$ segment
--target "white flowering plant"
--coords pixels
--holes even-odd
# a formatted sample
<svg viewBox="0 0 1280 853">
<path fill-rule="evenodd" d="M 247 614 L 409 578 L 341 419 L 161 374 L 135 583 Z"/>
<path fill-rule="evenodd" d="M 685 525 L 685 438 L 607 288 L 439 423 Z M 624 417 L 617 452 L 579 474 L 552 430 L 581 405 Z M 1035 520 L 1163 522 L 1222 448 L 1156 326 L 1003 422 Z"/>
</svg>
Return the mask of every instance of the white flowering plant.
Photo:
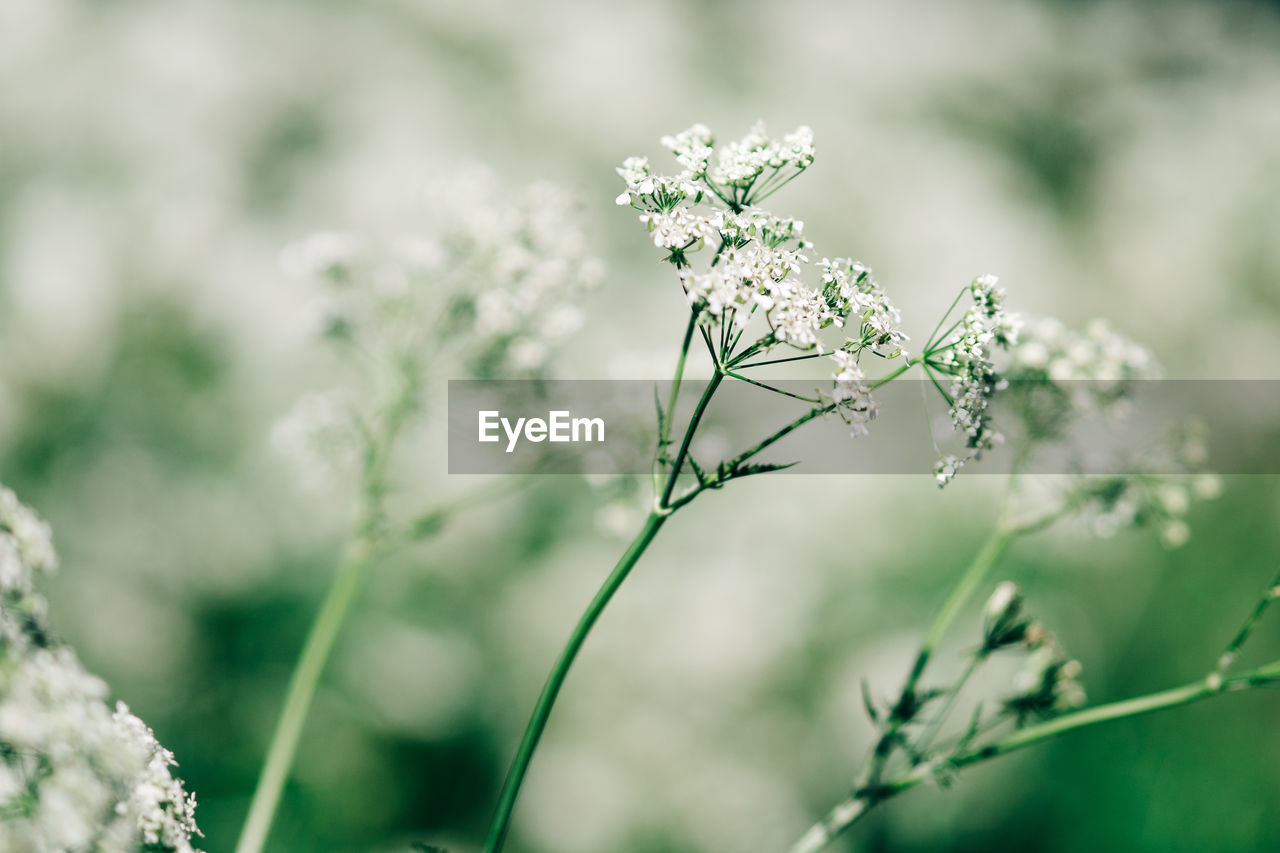
<svg viewBox="0 0 1280 853">
<path fill-rule="evenodd" d="M 1228 670 L 1259 614 L 1278 593 L 1274 583 L 1217 667 L 1204 679 L 1174 690 L 1085 710 L 1080 666 L 1051 634 L 1027 616 L 1020 592 L 1008 582 L 998 585 L 985 607 L 982 635 L 957 681 L 925 687 L 925 672 L 945 635 L 1013 542 L 1067 519 L 1078 519 L 1092 532 L 1106 536 L 1125 526 L 1155 525 L 1168 547 L 1184 543 L 1190 496 L 1216 497 L 1218 478 L 1196 472 L 1204 458 L 1202 438 L 1193 429 L 1178 431 L 1149 451 L 1162 463 L 1126 474 L 1061 477 L 1037 500 L 1022 486 L 1038 482 L 1018 473 L 1039 446 L 1053 442 L 1075 416 L 1122 411 L 1136 381 L 1159 375 L 1152 355 L 1097 321 L 1080 335 L 1051 320 L 1037 322 L 1022 336 L 1023 320 L 1009 310 L 995 276 L 983 274 L 966 284 L 913 354 L 897 308 L 867 266 L 847 258 L 820 258 L 814 284 L 803 276 L 815 251 L 800 220 L 774 214 L 760 205 L 814 163 L 813 133 L 805 126 L 776 140 L 759 123 L 742 139 L 722 143 L 702 124 L 661 140 L 683 169 L 673 174 L 657 174 L 646 157 L 629 157 L 617 171 L 626 186 L 616 203 L 634 208 L 688 300 L 689 312 L 673 378 L 658 408 L 650 512 L 577 624 L 547 679 L 508 773 L 484 847 L 486 853 L 502 850 L 520 789 L 565 678 L 596 621 L 668 519 L 704 493 L 734 480 L 790 467 L 756 460 L 761 453 L 811 421 L 834 415 L 844 419 L 854 440 L 869 433 L 879 407 L 871 392 L 917 368 L 945 402 L 959 446 L 942 454 L 933 470 L 938 486 L 947 486 L 964 466 L 1005 443 L 991 402 L 1007 397 L 1019 430 L 1007 499 L 995 529 L 953 588 L 935 617 L 896 698 L 882 703 L 866 692 L 866 709 L 878 733 L 870 756 L 848 795 L 796 842 L 791 853 L 816 852 L 881 802 L 926 780 L 946 782 L 959 770 L 1072 729 L 1280 681 L 1280 662 L 1234 675 Z M 732 380 L 811 404 L 809 411 L 737 454 L 712 462 L 694 460 L 694 439 L 718 388 Z M 989 658 L 1016 653 L 1026 658 L 1010 690 L 992 702 L 978 702 L 959 733 L 947 728 L 963 689 Z M 758 368 L 824 358 L 831 366 L 831 386 L 808 397 L 759 379 Z M 713 369 L 680 435 L 673 431 L 686 364 L 699 337 Z M 887 366 L 877 377 L 863 371 L 872 362 Z"/>
<path fill-rule="evenodd" d="M 924 783 L 949 784 L 963 769 L 1079 728 L 1280 682 L 1280 662 L 1238 670 L 1237 657 L 1280 589 L 1277 576 L 1207 673 L 1186 686 L 1087 708 L 1082 667 L 1066 650 L 1072 645 L 1032 617 L 1022 592 L 1008 580 L 992 588 L 957 677 L 934 684 L 929 672 L 948 633 L 1015 542 L 1072 519 L 1091 535 L 1109 536 L 1126 527 L 1151 526 L 1169 548 L 1186 542 L 1191 501 L 1216 497 L 1222 484 L 1204 471 L 1204 434 L 1189 424 L 1150 446 L 1135 472 L 1032 478 L 1021 472 L 1038 450 L 1059 440 L 1076 417 L 1123 415 L 1137 382 L 1160 375 L 1152 354 L 1098 320 L 1079 334 L 1052 320 L 1024 321 L 1011 311 L 994 275 L 979 275 L 964 286 L 917 348 L 886 289 L 861 261 L 818 256 L 800 220 L 775 214 L 761 205 L 814 163 L 813 135 L 806 127 L 776 139 L 758 124 L 742 139 L 721 143 L 702 125 L 662 139 L 682 169 L 674 174 L 656 174 L 645 158 L 630 158 L 617 170 L 625 185 L 617 204 L 634 209 L 689 303 L 674 373 L 657 406 L 648 515 L 572 631 L 547 679 L 504 783 L 483 849 L 503 850 L 523 782 L 572 663 L 611 600 L 672 515 L 733 481 L 788 468 L 761 456 L 789 435 L 823 418 L 840 418 L 855 442 L 875 431 L 878 389 L 916 370 L 946 406 L 954 437 L 932 472 L 944 488 L 969 464 L 1007 444 L 1013 472 L 995 527 L 944 599 L 896 693 L 882 698 L 864 684 L 865 711 L 876 731 L 870 753 L 837 803 L 795 842 L 790 853 L 816 853 L 882 803 Z M 237 847 L 239 853 L 263 851 L 310 707 L 335 642 L 369 571 L 397 549 L 433 534 L 459 510 L 503 492 L 489 490 L 411 512 L 391 499 L 403 435 L 413 422 L 434 416 L 423 390 L 428 379 L 460 371 L 477 378 L 547 376 L 556 347 L 577 328 L 582 294 L 602 277 L 568 195 L 543 184 L 514 195 L 484 173 L 468 170 L 435 190 L 432 224 L 387 238 L 326 231 L 285 249 L 281 265 L 316 288 L 318 329 L 356 369 L 355 379 L 338 388 L 305 396 L 273 432 L 274 444 L 301 463 L 307 481 L 322 488 L 349 480 L 358 498 L 343 557 L 298 659 Z M 172 774 L 175 758 L 124 704 L 107 705 L 108 691 L 51 632 L 34 577 L 57 567 L 49 528 L 10 492 L 0 487 L 0 821 L 7 850 L 186 853 L 198 838 L 194 798 Z M 742 450 L 713 460 L 695 459 L 695 440 L 719 389 L 729 381 L 806 404 L 805 412 Z M 821 387 L 807 395 L 772 384 L 762 369 L 823 359 Z M 1000 657 L 1021 663 L 1008 688 L 973 698 L 976 675 Z M 686 366 L 704 349 L 712 372 L 678 430 Z"/>
<path fill-rule="evenodd" d="M 428 184 L 420 201 L 424 222 L 402 233 L 319 232 L 283 249 L 281 268 L 312 289 L 316 330 L 357 371 L 351 381 L 333 389 L 305 394 L 272 431 L 273 445 L 294 462 L 305 485 L 353 489 L 359 498 L 344 555 L 301 651 L 236 850 L 251 853 L 264 849 L 313 699 L 335 642 L 371 567 L 410 543 L 435 535 L 458 511 L 503 496 L 510 488 L 483 488 L 408 512 L 390 505 L 405 432 L 439 416 L 424 393 L 426 382 L 455 370 L 476 377 L 539 377 L 547 374 L 554 349 L 579 327 L 581 294 L 597 284 L 604 268 L 589 252 L 571 195 L 549 183 L 537 183 L 514 193 L 484 167 L 474 163 Z"/>
<path fill-rule="evenodd" d="M 103 851 L 107 853 L 194 853 L 193 838 L 199 835 L 195 820 L 195 799 L 172 774 L 175 756 L 159 744 L 153 733 L 122 701 L 110 706 L 108 684 L 85 670 L 73 650 L 58 640 L 50 625 L 45 600 L 35 591 L 38 576 L 53 572 L 58 565 L 49 527 L 8 489 L 0 485 L 0 840 L 5 850 L 17 853 L 53 853 L 57 851 Z"/>
</svg>

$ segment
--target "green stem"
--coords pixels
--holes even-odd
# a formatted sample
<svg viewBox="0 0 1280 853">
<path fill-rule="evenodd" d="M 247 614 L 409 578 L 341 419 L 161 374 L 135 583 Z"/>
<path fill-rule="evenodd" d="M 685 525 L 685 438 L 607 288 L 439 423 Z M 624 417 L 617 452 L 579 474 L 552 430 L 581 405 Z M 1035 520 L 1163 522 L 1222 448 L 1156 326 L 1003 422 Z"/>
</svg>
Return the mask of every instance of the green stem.
<svg viewBox="0 0 1280 853">
<path fill-rule="evenodd" d="M 804 414 L 747 450 L 725 463 L 725 470 L 731 470 L 743 464 L 792 432 L 814 419 L 831 413 L 837 408 L 836 404 L 828 404 L 814 409 Z M 918 360 L 908 360 L 893 371 L 871 384 L 870 388 L 874 390 L 892 381 L 917 364 Z M 742 379 L 746 377 L 736 377 Z"/>
<path fill-rule="evenodd" d="M 407 360 L 402 366 L 401 385 L 386 408 L 379 432 L 367 437 L 360 520 L 340 566 L 311 627 L 287 689 L 284 706 L 274 731 L 235 853 L 259 853 L 265 845 L 318 685 L 337 637 L 357 595 L 383 536 L 383 509 L 389 464 L 397 437 L 414 406 L 419 375 L 416 364 Z"/>
<path fill-rule="evenodd" d="M 805 360 L 809 360 L 822 357 L 828 357 L 831 353 L 821 352 L 816 352 L 798 356 L 780 358 L 746 364 L 738 364 L 736 360 L 732 363 L 741 370 Z"/>
<path fill-rule="evenodd" d="M 724 375 L 718 367 L 705 387 L 686 428 L 662 493 L 642 528 L 620 559 L 582 615 L 557 659 L 538 699 L 504 783 L 484 847 L 485 853 L 498 853 L 504 845 L 514 808 L 524 779 L 561 688 L 578 653 L 601 614 L 666 520 L 675 511 L 669 501 L 699 425 Z M 690 333 L 697 323 L 690 323 Z"/>
<path fill-rule="evenodd" d="M 555 663 L 539 697 L 503 786 L 484 848 L 485 853 L 496 853 L 502 849 L 520 789 L 559 692 L 577 655 L 597 620 L 639 559 L 651 543 L 668 516 L 654 512 L 649 515 L 644 525 L 618 562 L 582 615 Z"/>
<path fill-rule="evenodd" d="M 656 492 L 659 484 L 659 461 L 670 439 L 670 427 L 677 403 L 689 349 L 697 323 L 697 313 L 691 309 L 689 319 L 682 343 L 675 371 L 668 396 L 668 401 L 656 448 L 653 469 L 654 487 Z"/>
<path fill-rule="evenodd" d="M 490 481 L 438 503 L 420 512 L 388 537 L 397 541 L 412 542 L 424 539 L 440 531 L 451 518 L 469 508 L 489 504 L 537 484 L 533 474 L 539 473 L 536 468 L 513 477 L 496 476 Z"/>
<path fill-rule="evenodd" d="M 821 400 L 817 398 L 807 397 L 784 390 L 768 384 L 739 374 L 730 370 L 725 372 L 726 376 L 739 380 L 760 388 L 785 396 L 813 404 L 820 404 Z"/>
<path fill-rule="evenodd" d="M 290 680 L 285 703 L 268 751 L 247 818 L 236 848 L 236 853 L 257 853 L 263 849 L 321 676 L 339 631 L 361 586 L 376 547 L 370 537 L 361 536 L 354 540 L 347 556 L 344 560 L 310 630 L 301 656 Z"/>
<path fill-rule="evenodd" d="M 938 332 L 959 303 L 968 288 L 966 287 L 960 290 L 927 339 L 923 349 L 926 355 L 930 352 L 930 347 L 935 341 Z"/>
<path fill-rule="evenodd" d="M 1220 657 L 1218 663 L 1218 672 L 1223 675 L 1234 662 L 1239 652 L 1249 637 L 1256 624 L 1273 601 L 1280 597 L 1280 573 L 1278 573 L 1262 596 L 1252 612 Z"/>
<path fill-rule="evenodd" d="M 690 418 L 664 487 L 644 525 L 584 612 L 556 661 L 539 697 L 504 783 L 484 847 L 484 853 L 500 853 L 505 842 L 517 799 L 525 777 L 560 690 L 579 651 L 602 613 L 667 518 L 687 501 L 671 504 L 671 498 L 694 437 L 711 400 L 725 376 L 724 367 L 717 362 L 715 372 L 707 384 Z M 763 442 L 749 453 L 756 453 L 809 420 L 830 411 L 830 406 L 815 410 Z M 906 371 L 914 363 L 909 361 L 874 385 L 878 387 Z"/>
<path fill-rule="evenodd" d="M 1228 692 L 1237 692 L 1280 683 L 1280 660 L 1228 679 L 1222 679 L 1214 673 L 1203 679 L 1172 689 L 1103 705 L 1069 714 L 1022 730 L 973 752 L 960 755 L 938 764 L 924 763 L 900 777 L 877 787 L 874 798 L 857 791 L 833 808 L 790 848 L 790 853 L 816 853 L 867 814 L 874 805 L 913 788 L 932 777 L 940 770 L 961 768 L 984 762 L 1036 744 L 1061 734 L 1098 724 L 1182 706 Z"/>
<path fill-rule="evenodd" d="M 877 741 L 866 769 L 855 785 L 855 791 L 872 790 L 879 788 L 885 768 L 899 743 L 901 730 L 915 718 L 918 707 L 918 689 L 920 680 L 934 651 L 965 604 L 983 582 L 1018 531 L 1001 526 L 994 531 L 962 575 L 932 621 L 905 682 L 892 708 L 884 730 Z"/>
<path fill-rule="evenodd" d="M 689 449 L 700 422 L 713 396 L 724 378 L 724 373 L 717 369 L 705 387 L 683 436 L 680 448 L 672 463 L 672 468 L 657 506 L 664 511 L 669 511 L 669 502 L 676 485 L 683 464 L 688 455 Z"/>
<path fill-rule="evenodd" d="M 979 652 L 972 656 L 958 681 L 948 690 L 941 709 L 934 714 L 914 745 L 915 754 L 925 754 L 933 740 L 938 734 L 953 710 L 961 692 L 978 669 L 986 661 L 986 653 Z"/>
<path fill-rule="evenodd" d="M 992 533 L 959 580 L 933 620 L 923 642 L 908 685 L 913 687 L 923 672 L 929 658 L 966 603 L 986 580 L 995 564 L 1004 553 L 1010 543 L 1021 531 L 1000 526 Z"/>
<path fill-rule="evenodd" d="M 668 398 L 668 403 L 663 433 L 661 437 L 663 444 L 669 438 L 671 418 L 677 404 L 679 391 L 682 383 L 684 369 L 693 334 L 697 324 L 697 314 L 691 310 L 688 324 L 683 339 Z"/>
</svg>

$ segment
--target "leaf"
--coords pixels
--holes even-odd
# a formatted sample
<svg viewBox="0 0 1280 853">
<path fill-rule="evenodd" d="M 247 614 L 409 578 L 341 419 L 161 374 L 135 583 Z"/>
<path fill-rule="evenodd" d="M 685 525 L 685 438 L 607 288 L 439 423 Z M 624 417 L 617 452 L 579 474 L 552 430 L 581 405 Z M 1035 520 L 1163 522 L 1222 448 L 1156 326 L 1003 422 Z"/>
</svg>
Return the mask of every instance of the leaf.
<svg viewBox="0 0 1280 853">
<path fill-rule="evenodd" d="M 704 470 L 696 462 L 691 454 L 686 458 L 700 485 L 707 486 L 710 481 Z"/>
<path fill-rule="evenodd" d="M 657 414 L 657 419 L 659 442 L 660 449 L 670 443 L 669 439 L 664 440 L 662 437 L 667 435 L 667 417 L 660 398 L 657 386 L 655 384 L 654 389 L 654 401 Z"/>
<path fill-rule="evenodd" d="M 868 680 L 864 677 L 861 682 L 861 694 L 865 710 L 870 720 L 873 724 L 878 725 L 880 721 L 880 711 L 876 708 Z"/>
<path fill-rule="evenodd" d="M 772 463 L 754 463 L 738 466 L 729 472 L 727 479 L 744 477 L 780 471 L 788 469 L 801 463 L 798 461 L 784 464 Z"/>
<path fill-rule="evenodd" d="M 409 531 L 409 539 L 416 540 L 435 535 L 443 529 L 447 520 L 447 513 L 441 509 L 433 512 L 429 512 L 414 520 Z"/>
</svg>

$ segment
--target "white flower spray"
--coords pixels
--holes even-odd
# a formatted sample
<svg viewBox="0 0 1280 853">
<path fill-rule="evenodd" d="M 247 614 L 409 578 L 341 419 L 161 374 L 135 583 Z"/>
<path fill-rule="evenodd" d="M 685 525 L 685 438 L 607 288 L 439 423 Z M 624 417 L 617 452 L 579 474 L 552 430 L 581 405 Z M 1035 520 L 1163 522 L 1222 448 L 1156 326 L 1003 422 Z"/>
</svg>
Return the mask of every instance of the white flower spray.
<svg viewBox="0 0 1280 853">
<path fill-rule="evenodd" d="M 194 817 L 195 799 L 172 774 L 175 757 L 158 743 L 152 731 L 123 704 L 108 705 L 109 686 L 83 668 L 73 650 L 56 639 L 48 624 L 45 601 L 34 590 L 36 576 L 54 571 L 57 563 L 48 526 L 8 489 L 0 485 L 0 849 L 16 851 L 105 851 L 109 853 L 194 853 L 192 837 L 199 834 Z"/>
<path fill-rule="evenodd" d="M 543 182 L 515 190 L 481 167 L 468 167 L 430 185 L 424 204 L 425 225 L 411 232 L 377 236 L 322 231 L 284 249 L 280 261 L 286 273 L 304 278 L 315 288 L 319 331 L 358 369 L 358 378 L 347 386 L 305 395 L 272 431 L 272 445 L 297 462 L 306 484 L 320 488 L 357 482 L 358 512 L 341 565 L 315 619 L 294 672 L 237 847 L 238 853 L 258 853 L 263 849 L 318 685 L 338 634 L 371 566 L 396 548 L 436 533 L 456 511 L 511 491 L 482 490 L 394 518 L 386 500 L 393 487 L 393 457 L 407 424 L 433 415 L 424 404 L 422 386 L 432 378 L 533 378 L 547 375 L 554 351 L 580 327 L 582 297 L 602 278 L 603 266 L 589 252 L 572 195 Z"/>
<path fill-rule="evenodd" d="M 803 236 L 803 222 L 764 210 L 761 202 L 813 165 L 813 136 L 806 127 L 774 140 L 760 123 L 741 139 L 722 143 L 702 124 L 661 140 L 683 169 L 675 174 L 656 173 L 646 157 L 630 157 L 616 170 L 626 186 L 616 201 L 635 210 L 689 300 L 689 318 L 665 405 L 659 397 L 650 515 L 574 628 L 546 682 L 506 778 L 483 850 L 498 853 L 505 843 L 515 802 L 560 689 L 596 621 L 668 518 L 705 493 L 736 479 L 789 467 L 756 461 L 758 455 L 810 421 L 833 413 L 846 420 L 854 437 L 867 435 L 879 410 L 871 392 L 918 366 L 943 399 L 962 447 L 943 452 L 934 472 L 939 486 L 948 485 L 962 467 L 1007 442 L 991 403 L 1009 394 L 1020 431 L 1014 451 L 1014 483 L 1030 451 L 1054 440 L 1077 413 L 1122 411 L 1134 380 L 1155 375 L 1150 354 L 1096 322 L 1080 337 L 1040 323 L 1024 339 L 994 275 L 980 275 L 963 288 L 914 357 L 908 353 L 900 314 L 866 265 L 846 258 L 821 259 L 818 284 L 805 283 L 812 246 Z M 932 623 L 898 695 L 883 704 L 867 693 L 866 708 L 879 733 L 875 745 L 849 796 L 794 844 L 793 853 L 818 851 L 881 802 L 927 779 L 945 781 L 961 768 L 1084 725 L 1197 700 L 1221 691 L 1280 681 L 1280 662 L 1234 677 L 1221 672 L 1186 688 L 1093 709 L 1075 710 L 1085 702 L 1080 666 L 1040 624 L 1025 617 L 1021 596 L 1011 584 L 998 587 L 985 609 L 982 640 L 956 684 L 926 687 L 921 680 L 947 631 L 1012 543 L 1069 517 L 1113 517 L 1126 505 L 1125 527 L 1154 521 L 1168 546 L 1186 540 L 1190 488 L 1211 497 L 1214 482 L 1197 477 L 1192 453 L 1173 453 L 1172 477 L 1149 474 L 1094 479 L 1073 477 L 1040 513 L 1019 520 L 1016 488 L 992 535 L 960 576 Z M 693 459 L 693 439 L 720 383 L 731 379 L 813 404 L 809 411 L 739 454 L 711 463 Z M 1022 672 L 988 712 L 980 702 L 960 736 L 943 729 L 969 676 L 991 655 L 1023 652 Z M 815 358 L 831 358 L 831 388 L 807 398 L 747 375 L 751 369 Z M 672 429 L 693 338 L 701 337 L 713 369 L 681 435 Z M 866 375 L 871 356 L 898 365 L 877 379 Z M 1026 401 L 1047 396 L 1058 405 L 1050 418 Z M 951 318 L 963 299 L 970 303 L 957 320 Z"/>
</svg>

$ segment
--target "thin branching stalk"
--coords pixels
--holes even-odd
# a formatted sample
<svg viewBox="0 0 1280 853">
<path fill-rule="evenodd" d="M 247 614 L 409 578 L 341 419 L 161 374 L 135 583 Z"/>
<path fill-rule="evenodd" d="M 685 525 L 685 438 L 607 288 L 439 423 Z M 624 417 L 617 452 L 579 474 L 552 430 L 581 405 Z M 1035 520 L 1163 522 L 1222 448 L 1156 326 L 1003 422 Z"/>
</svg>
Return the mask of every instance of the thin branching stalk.
<svg viewBox="0 0 1280 853">
<path fill-rule="evenodd" d="M 717 369 L 705 387 L 694 410 L 678 451 L 672 463 L 671 470 L 656 509 L 659 513 L 670 514 L 669 503 L 683 465 L 686 460 L 694 437 L 704 415 L 725 374 Z"/>
<path fill-rule="evenodd" d="M 691 311 L 679 354 L 675 371 L 668 395 L 668 401 L 660 424 L 653 465 L 653 485 L 655 493 L 660 486 L 660 469 L 659 462 L 670 441 L 670 428 L 677 404 L 689 350 L 697 323 L 697 314 Z"/>
<path fill-rule="evenodd" d="M 876 805 L 925 781 L 949 778 L 955 771 L 1038 743 L 1057 735 L 1098 724 L 1185 705 L 1228 692 L 1237 692 L 1280 683 L 1280 660 L 1227 678 L 1225 673 L 1269 604 L 1280 596 L 1279 573 L 1243 624 L 1212 671 L 1199 680 L 1175 688 L 1068 713 L 1020 729 L 996 741 L 975 748 L 970 746 L 976 729 L 931 758 L 918 753 L 909 770 L 894 779 L 881 778 L 888 757 L 898 742 L 895 720 L 900 730 L 904 714 L 908 721 L 914 714 L 914 707 L 901 712 L 901 704 L 909 701 L 927 656 L 927 640 L 886 729 L 877 744 L 869 769 L 847 797 L 835 806 L 790 848 L 790 853 L 816 853 L 867 814 Z M 948 600 L 948 605 L 957 600 L 973 575 L 990 562 L 991 544 L 1001 539 L 998 533 L 974 562 Z M 954 699 L 975 668 L 987 657 L 987 647 L 974 655 L 964 676 L 957 683 L 949 699 Z M 1010 537 L 1043 528 L 1042 519 L 1030 524 L 1007 529 Z M 938 628 L 941 617 L 953 610 L 945 605 L 929 635 L 937 642 L 946 628 Z M 951 702 L 930 725 L 923 740 L 925 745 L 949 710 Z"/>
<path fill-rule="evenodd" d="M 689 459 L 689 451 L 705 413 L 727 373 L 718 360 L 713 375 L 706 385 L 691 415 L 676 453 L 670 462 L 665 481 L 644 524 L 582 615 L 553 666 L 535 706 L 503 785 L 484 847 L 485 853 L 499 853 L 505 842 L 520 790 L 553 707 L 571 667 L 587 637 L 612 598 L 651 543 L 666 519 L 707 489 L 717 487 L 741 475 L 741 466 L 779 440 L 809 421 L 833 411 L 835 406 L 819 406 L 720 467 L 717 477 L 704 479 L 700 474 L 697 484 L 678 497 L 675 492 L 680 475 Z M 674 391 L 681 381 L 691 334 L 686 332 L 665 418 L 668 424 L 676 400 Z M 872 386 L 878 387 L 905 373 L 916 362 L 907 361 Z M 669 440 L 669 430 L 659 429 L 659 456 Z"/>
<path fill-rule="evenodd" d="M 855 787 L 857 792 L 876 791 L 881 784 L 884 771 L 895 750 L 899 745 L 902 729 L 916 717 L 920 701 L 919 683 L 931 658 L 946 632 L 967 602 L 981 585 L 1017 534 L 1017 530 L 1002 525 L 997 527 L 961 576 L 930 625 L 905 682 L 890 710 L 887 722 L 873 749 L 866 768 Z"/>
<path fill-rule="evenodd" d="M 789 853 L 817 853 L 861 819 L 877 804 L 946 772 L 978 764 L 1042 742 L 1064 733 L 1115 720 L 1129 718 L 1186 705 L 1229 692 L 1239 692 L 1280 683 L 1280 660 L 1226 679 L 1216 677 L 1216 671 L 1204 678 L 1176 688 L 1098 706 L 1061 716 L 1041 724 L 1030 726 L 979 749 L 949 758 L 941 764 L 925 763 L 894 779 L 880 783 L 873 798 L 862 792 L 856 792 L 835 806 L 791 847 Z"/>
</svg>

